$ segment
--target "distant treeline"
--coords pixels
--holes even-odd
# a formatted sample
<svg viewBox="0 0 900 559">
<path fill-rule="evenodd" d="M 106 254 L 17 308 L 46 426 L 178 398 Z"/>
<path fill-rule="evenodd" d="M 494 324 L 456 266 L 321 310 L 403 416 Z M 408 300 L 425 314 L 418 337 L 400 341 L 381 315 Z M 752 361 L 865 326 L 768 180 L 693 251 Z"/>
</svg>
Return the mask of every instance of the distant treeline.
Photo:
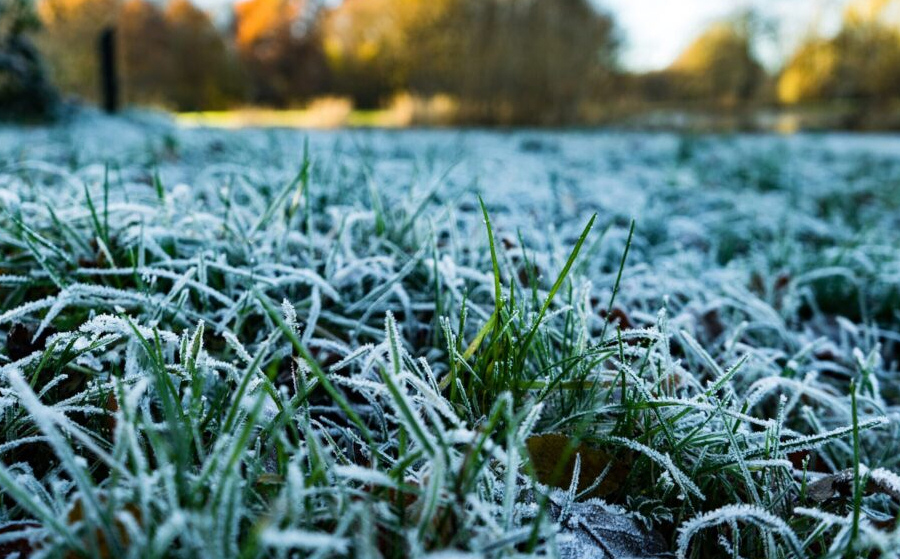
<svg viewBox="0 0 900 559">
<path fill-rule="evenodd" d="M 467 118 L 515 122 L 532 120 L 538 114 L 548 121 L 574 121 L 584 100 L 602 98 L 615 70 L 617 44 L 612 17 L 595 9 L 589 0 L 347 0 L 335 8 L 308 0 L 246 0 L 235 5 L 227 22 L 213 22 L 209 15 L 186 0 L 41 0 L 36 5 L 43 29 L 36 39 L 61 90 L 89 99 L 96 99 L 98 70 L 94 39 L 106 26 L 117 28 L 125 97 L 129 103 L 157 105 L 180 111 L 222 109 L 238 105 L 297 106 L 326 95 L 350 97 L 357 108 L 373 108 L 386 103 L 399 91 L 425 96 L 443 94 L 453 98 Z"/>
<path fill-rule="evenodd" d="M 809 36 L 776 74 L 765 71 L 755 53 L 760 20 L 749 13 L 710 26 L 666 70 L 643 74 L 626 73 L 619 65 L 621 39 L 612 16 L 591 0 L 345 0 L 339 3 L 310 0 L 245 0 L 236 4 L 219 22 L 187 0 L 34 0 L 31 23 L 17 32 L 32 34 L 59 90 L 95 102 L 98 94 L 97 38 L 104 28 L 116 28 L 124 97 L 128 103 L 186 111 L 224 109 L 243 106 L 298 107 L 320 97 L 335 96 L 351 99 L 356 108 L 380 108 L 402 93 L 425 99 L 440 96 L 449 100 L 456 118 L 464 122 L 549 124 L 596 122 L 618 108 L 663 105 L 729 109 L 844 101 L 881 105 L 900 97 L 900 0 L 859 0 L 846 10 L 840 32 L 832 37 Z M 0 10 L 0 39 L 13 34 L 1 20 L 24 15 L 31 0 L 2 0 L 19 6 L 11 15 Z M 4 84 L 0 41 L 0 102 Z"/>
</svg>

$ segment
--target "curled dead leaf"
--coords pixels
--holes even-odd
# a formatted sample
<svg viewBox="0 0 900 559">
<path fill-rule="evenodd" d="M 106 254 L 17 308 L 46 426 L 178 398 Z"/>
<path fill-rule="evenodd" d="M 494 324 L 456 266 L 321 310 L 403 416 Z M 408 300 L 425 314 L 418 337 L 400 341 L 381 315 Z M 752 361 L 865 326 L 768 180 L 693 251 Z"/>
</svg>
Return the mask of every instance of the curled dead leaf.
<svg viewBox="0 0 900 559">
<path fill-rule="evenodd" d="M 568 496 L 564 491 L 556 490 L 550 496 L 550 517 L 562 526 L 557 536 L 557 545 L 561 559 L 657 559 L 674 557 L 667 549 L 665 540 L 661 534 L 644 526 L 642 522 L 622 511 L 610 506 L 598 499 L 591 499 L 581 502 L 567 503 Z"/>
<path fill-rule="evenodd" d="M 843 498 L 851 498 L 853 494 L 854 473 L 852 469 L 847 469 L 836 473 L 824 476 L 808 485 L 807 490 L 807 497 L 816 503 L 823 503 L 829 500 Z M 866 485 L 863 490 L 867 496 L 878 493 L 886 495 L 900 503 L 900 476 L 883 468 L 871 470 L 861 465 L 860 473 L 865 476 Z"/>
</svg>

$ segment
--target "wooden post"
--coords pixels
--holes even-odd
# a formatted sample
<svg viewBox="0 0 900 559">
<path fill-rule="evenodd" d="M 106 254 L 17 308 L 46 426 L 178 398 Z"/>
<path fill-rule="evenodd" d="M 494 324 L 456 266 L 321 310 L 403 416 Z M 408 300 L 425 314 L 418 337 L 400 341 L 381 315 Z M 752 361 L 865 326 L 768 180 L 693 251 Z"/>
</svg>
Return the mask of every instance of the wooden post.
<svg viewBox="0 0 900 559">
<path fill-rule="evenodd" d="M 108 27 L 102 31 L 99 42 L 99 51 L 101 71 L 101 80 L 102 106 L 103 110 L 109 114 L 115 114 L 119 109 L 119 86 L 116 62 L 116 33 L 114 27 Z"/>
</svg>

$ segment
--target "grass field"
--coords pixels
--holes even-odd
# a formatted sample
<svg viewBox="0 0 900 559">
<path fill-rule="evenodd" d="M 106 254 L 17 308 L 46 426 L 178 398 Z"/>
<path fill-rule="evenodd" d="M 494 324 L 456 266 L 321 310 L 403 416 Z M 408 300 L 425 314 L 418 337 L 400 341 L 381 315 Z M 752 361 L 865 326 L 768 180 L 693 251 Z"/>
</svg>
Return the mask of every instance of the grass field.
<svg viewBox="0 0 900 559">
<path fill-rule="evenodd" d="M 604 133 L 224 130 L 180 129 L 153 117 L 118 120 L 84 117 L 56 128 L 0 128 L 0 553 L 53 557 L 853 557 L 897 557 L 900 552 L 900 432 L 900 139 L 886 136 L 691 136 Z"/>
</svg>

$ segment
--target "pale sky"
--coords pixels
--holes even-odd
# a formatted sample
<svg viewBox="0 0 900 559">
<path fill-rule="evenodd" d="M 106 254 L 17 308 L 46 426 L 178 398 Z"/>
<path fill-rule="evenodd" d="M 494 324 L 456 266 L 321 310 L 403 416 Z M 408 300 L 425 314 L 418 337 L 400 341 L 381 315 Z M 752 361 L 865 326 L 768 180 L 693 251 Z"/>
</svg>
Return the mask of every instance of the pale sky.
<svg viewBox="0 0 900 559">
<path fill-rule="evenodd" d="M 850 0 L 594 0 L 611 11 L 615 16 L 624 39 L 623 62 L 628 69 L 644 71 L 664 68 L 710 23 L 748 8 L 755 8 L 777 23 L 778 31 L 757 48 L 765 64 L 777 66 L 814 25 L 825 33 L 835 29 L 843 8 Z M 234 2 L 234 0 L 194 0 L 200 5 L 214 10 Z"/>
</svg>

